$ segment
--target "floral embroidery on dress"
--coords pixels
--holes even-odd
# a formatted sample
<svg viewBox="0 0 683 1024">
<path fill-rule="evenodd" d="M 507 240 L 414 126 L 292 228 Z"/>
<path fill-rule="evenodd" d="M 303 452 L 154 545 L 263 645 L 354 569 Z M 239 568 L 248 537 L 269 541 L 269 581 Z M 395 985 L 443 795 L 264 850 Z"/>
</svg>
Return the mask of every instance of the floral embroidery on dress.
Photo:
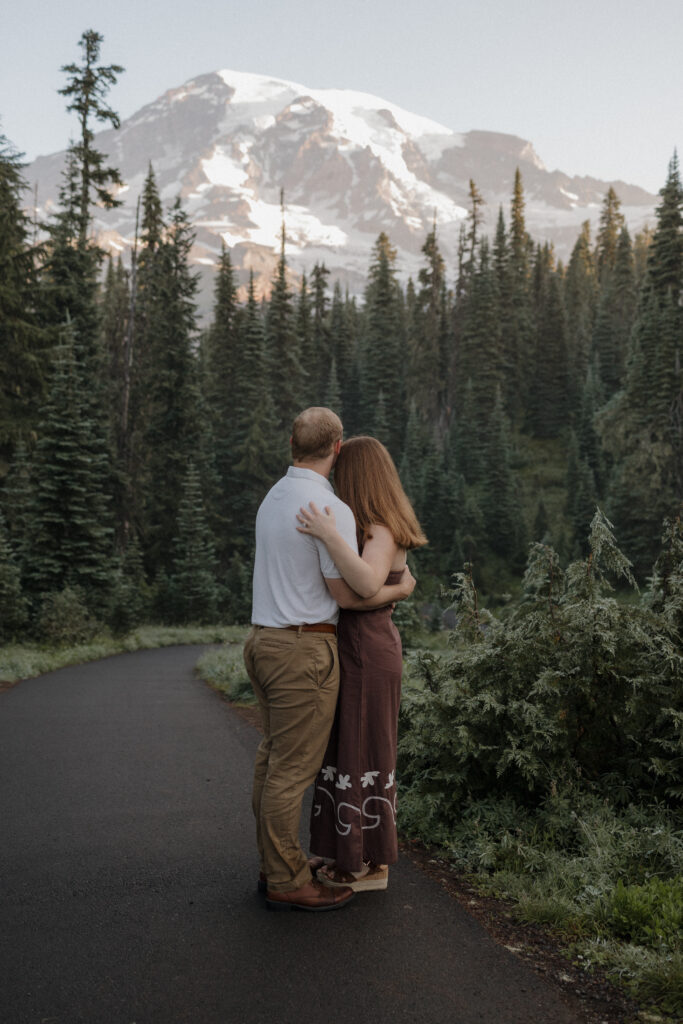
<svg viewBox="0 0 683 1024">
<path fill-rule="evenodd" d="M 323 779 L 326 781 L 333 781 L 337 770 L 334 766 L 327 765 L 322 771 Z"/>
<path fill-rule="evenodd" d="M 351 787 L 350 775 L 344 775 L 340 774 L 337 780 L 336 784 L 336 788 L 344 790 L 346 789 L 350 789 Z"/>
<path fill-rule="evenodd" d="M 363 788 L 374 785 L 374 779 L 381 774 L 377 771 L 368 771 L 362 775 L 361 780 L 361 784 Z"/>
<path fill-rule="evenodd" d="M 385 785 L 385 789 L 391 788 L 394 784 L 394 771 L 392 770 L 389 775 L 389 780 L 387 784 Z"/>
</svg>

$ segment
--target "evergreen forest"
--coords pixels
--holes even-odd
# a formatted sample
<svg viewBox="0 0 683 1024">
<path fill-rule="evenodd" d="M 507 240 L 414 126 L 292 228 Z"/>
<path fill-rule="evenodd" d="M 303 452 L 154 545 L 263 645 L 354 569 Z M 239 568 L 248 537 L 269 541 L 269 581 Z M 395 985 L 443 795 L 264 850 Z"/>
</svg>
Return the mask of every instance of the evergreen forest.
<svg viewBox="0 0 683 1024">
<path fill-rule="evenodd" d="M 81 39 L 81 61 L 64 67 L 66 108 L 77 115 L 80 134 L 67 151 L 57 210 L 44 225 L 30 222 L 19 154 L 5 137 L 0 148 L 0 315 L 2 378 L 0 397 L 0 600 L 4 640 L 25 629 L 37 631 L 45 602 L 70 601 L 118 630 L 141 618 L 169 622 L 248 621 L 254 514 L 265 492 L 287 465 L 289 431 L 295 413 L 309 404 L 328 404 L 341 414 L 347 434 L 372 433 L 388 445 L 430 540 L 416 560 L 423 593 L 438 613 L 438 587 L 468 562 L 483 593 L 517 592 L 530 542 L 548 542 L 565 561 L 586 554 L 589 525 L 597 505 L 607 513 L 639 580 L 647 578 L 658 552 L 663 519 L 677 515 L 683 489 L 683 411 L 681 362 L 683 263 L 683 191 L 676 154 L 671 160 L 652 229 L 631 238 L 612 187 L 604 197 L 596 238 L 585 223 L 566 266 L 526 230 L 524 186 L 519 170 L 493 239 L 482 234 L 482 199 L 473 180 L 455 268 L 446 266 L 439 250 L 437 225 L 426 235 L 419 278 L 400 285 L 395 250 L 383 232 L 373 244 L 363 298 L 345 295 L 320 262 L 296 282 L 287 265 L 284 204 L 281 253 L 267 295 L 257 294 L 252 276 L 245 301 L 238 301 L 238 280 L 227 248 L 217 258 L 212 321 L 200 327 L 196 311 L 197 275 L 190 261 L 193 233 L 180 199 L 164 210 L 151 164 L 139 202 L 138 233 L 129 266 L 103 252 L 92 233 L 93 210 L 117 205 L 118 172 L 95 147 L 95 127 L 120 123 L 106 98 L 122 67 L 98 64 L 101 36 L 87 31 Z"/>
</svg>

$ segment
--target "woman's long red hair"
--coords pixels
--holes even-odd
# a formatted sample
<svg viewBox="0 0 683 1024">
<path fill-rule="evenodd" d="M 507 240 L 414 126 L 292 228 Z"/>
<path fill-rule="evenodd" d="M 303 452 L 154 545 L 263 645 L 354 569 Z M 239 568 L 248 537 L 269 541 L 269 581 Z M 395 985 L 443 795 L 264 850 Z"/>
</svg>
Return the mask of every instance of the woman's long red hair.
<svg viewBox="0 0 683 1024">
<path fill-rule="evenodd" d="M 356 519 L 359 544 L 371 536 L 372 524 L 381 524 L 388 528 L 399 547 L 406 549 L 417 548 L 427 543 L 427 539 L 420 525 L 410 502 L 402 487 L 395 465 L 387 448 L 372 436 L 356 436 L 344 442 L 334 468 L 334 481 L 337 494 L 352 510 Z"/>
</svg>

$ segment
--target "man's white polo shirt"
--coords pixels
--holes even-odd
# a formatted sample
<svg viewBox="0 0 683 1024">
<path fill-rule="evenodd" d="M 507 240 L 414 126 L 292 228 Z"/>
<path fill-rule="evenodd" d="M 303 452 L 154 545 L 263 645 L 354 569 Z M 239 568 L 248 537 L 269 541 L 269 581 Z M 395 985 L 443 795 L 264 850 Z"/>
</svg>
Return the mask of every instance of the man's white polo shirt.
<svg viewBox="0 0 683 1024">
<path fill-rule="evenodd" d="M 256 520 L 256 546 L 253 585 L 252 623 L 264 626 L 275 627 L 321 622 L 337 623 L 339 607 L 326 588 L 325 578 L 341 578 L 341 574 L 321 541 L 296 531 L 296 512 L 313 500 L 320 509 L 328 506 L 333 510 L 338 530 L 350 546 L 357 552 L 355 521 L 351 509 L 336 496 L 328 480 L 315 471 L 299 467 L 290 467 L 286 475 L 271 488 L 260 506 Z"/>
</svg>

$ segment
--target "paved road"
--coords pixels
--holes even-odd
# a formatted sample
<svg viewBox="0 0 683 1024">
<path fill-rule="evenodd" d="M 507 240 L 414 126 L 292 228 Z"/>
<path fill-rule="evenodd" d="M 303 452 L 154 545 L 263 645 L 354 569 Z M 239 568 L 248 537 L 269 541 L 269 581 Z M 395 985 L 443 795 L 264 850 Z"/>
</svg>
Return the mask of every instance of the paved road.
<svg viewBox="0 0 683 1024">
<path fill-rule="evenodd" d="M 200 649 L 179 647 L 119 656 L 26 681 L 0 695 L 0 1018 L 2 1024 L 358 1024 L 577 1024 L 579 1018 L 560 1001 L 560 995 L 499 946 L 439 887 L 403 858 L 393 870 L 387 892 L 360 894 L 344 911 L 322 914 L 269 914 L 257 892 L 249 789 L 257 734 L 192 674 Z"/>
</svg>

